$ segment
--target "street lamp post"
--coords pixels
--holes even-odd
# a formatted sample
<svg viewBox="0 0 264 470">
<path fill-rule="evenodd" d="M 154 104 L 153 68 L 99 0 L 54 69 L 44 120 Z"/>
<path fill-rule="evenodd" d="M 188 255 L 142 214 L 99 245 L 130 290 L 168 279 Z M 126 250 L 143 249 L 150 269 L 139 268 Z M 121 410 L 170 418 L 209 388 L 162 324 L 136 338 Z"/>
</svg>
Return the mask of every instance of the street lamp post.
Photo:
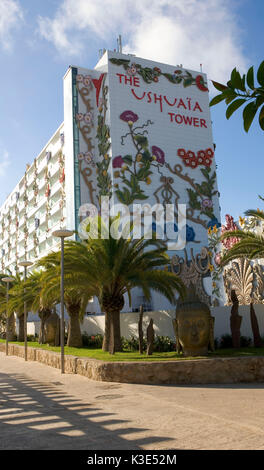
<svg viewBox="0 0 264 470">
<path fill-rule="evenodd" d="M 14 279 L 13 277 L 5 277 L 1 280 L 7 284 L 6 295 L 6 354 L 8 357 L 8 349 L 9 331 L 9 322 L 8 309 L 9 291 L 9 283 L 15 280 Z"/>
<path fill-rule="evenodd" d="M 64 326 L 64 239 L 73 235 L 74 232 L 70 230 L 62 229 L 60 230 L 56 230 L 51 234 L 55 237 L 59 237 L 61 240 L 61 280 L 60 284 L 61 298 L 60 300 L 61 308 L 60 333 L 61 351 L 61 372 L 63 375 L 64 371 L 64 339 L 65 335 Z"/>
<path fill-rule="evenodd" d="M 27 361 L 27 306 L 25 298 L 24 301 L 24 344 L 25 352 L 24 357 L 25 355 L 25 361 Z M 24 260 L 18 263 L 20 266 L 24 267 L 24 282 L 26 281 L 27 277 L 27 268 L 33 264 L 32 262 Z M 25 286 L 24 288 L 24 295 L 25 293 Z"/>
</svg>

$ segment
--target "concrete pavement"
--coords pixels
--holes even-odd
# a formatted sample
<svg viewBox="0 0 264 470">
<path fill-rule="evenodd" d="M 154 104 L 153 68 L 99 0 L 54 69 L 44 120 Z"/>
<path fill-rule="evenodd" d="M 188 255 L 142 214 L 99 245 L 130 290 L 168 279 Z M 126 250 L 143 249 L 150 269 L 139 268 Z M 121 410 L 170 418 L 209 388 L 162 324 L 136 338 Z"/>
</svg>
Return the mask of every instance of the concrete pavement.
<svg viewBox="0 0 264 470">
<path fill-rule="evenodd" d="M 264 384 L 256 384 L 192 386 L 158 386 L 97 382 L 78 375 L 63 375 L 58 370 L 36 362 L 25 362 L 24 359 L 0 353 L 0 449 L 76 449 L 89 450 L 130 449 L 134 450 L 185 449 L 264 449 Z"/>
</svg>

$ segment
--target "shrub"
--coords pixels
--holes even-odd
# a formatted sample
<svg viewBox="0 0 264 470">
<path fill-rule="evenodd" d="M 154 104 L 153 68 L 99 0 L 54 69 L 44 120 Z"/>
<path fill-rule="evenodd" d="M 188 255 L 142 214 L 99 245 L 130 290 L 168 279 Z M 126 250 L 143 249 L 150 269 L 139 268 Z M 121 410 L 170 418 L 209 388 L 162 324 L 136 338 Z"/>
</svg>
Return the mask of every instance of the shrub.
<svg viewBox="0 0 264 470">
<path fill-rule="evenodd" d="M 249 337 L 241 336 L 240 341 L 240 346 L 243 347 L 248 347 L 252 346 L 252 339 Z"/>
<path fill-rule="evenodd" d="M 103 336 L 99 334 L 95 335 L 89 335 L 85 332 L 86 333 L 82 334 L 83 346 L 97 349 L 102 348 L 103 340 Z"/>
<path fill-rule="evenodd" d="M 219 342 L 219 346 L 217 346 L 221 349 L 229 349 L 233 347 L 232 338 L 233 337 L 229 334 L 224 334 L 226 335 L 222 335 Z"/>
<path fill-rule="evenodd" d="M 133 351 L 138 351 L 139 349 L 139 340 L 133 336 L 132 337 L 128 339 L 124 337 L 122 337 L 122 348 L 126 350 Z M 146 350 L 146 341 L 147 340 L 143 339 L 143 350 Z"/>
<path fill-rule="evenodd" d="M 217 339 L 217 347 L 221 349 L 228 349 L 233 348 L 232 337 L 230 334 L 224 334 L 226 335 L 222 335 L 219 341 Z M 240 347 L 243 348 L 252 346 L 252 340 L 250 337 L 242 336 L 240 338 Z"/>
<path fill-rule="evenodd" d="M 157 352 L 164 352 L 175 351 L 176 347 L 175 341 L 170 338 L 171 337 L 165 336 L 157 336 L 155 337 L 154 346 L 154 351 Z"/>
</svg>

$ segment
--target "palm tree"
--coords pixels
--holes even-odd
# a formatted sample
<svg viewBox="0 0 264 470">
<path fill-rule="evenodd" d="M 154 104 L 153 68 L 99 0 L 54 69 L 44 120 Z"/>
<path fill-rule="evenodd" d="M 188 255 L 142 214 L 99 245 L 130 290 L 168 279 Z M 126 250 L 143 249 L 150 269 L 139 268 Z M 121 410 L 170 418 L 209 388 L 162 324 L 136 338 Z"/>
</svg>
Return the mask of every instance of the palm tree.
<svg viewBox="0 0 264 470">
<path fill-rule="evenodd" d="M 55 303 L 44 297 L 43 292 L 43 285 L 44 281 L 43 278 L 44 274 L 42 270 L 38 271 L 34 269 L 29 275 L 26 281 L 25 288 L 26 286 L 26 294 L 25 299 L 27 303 L 28 309 L 34 313 L 38 314 L 40 319 L 40 323 L 39 344 L 42 344 L 46 342 L 45 337 L 45 324 L 49 317 L 51 316 Z"/>
<path fill-rule="evenodd" d="M 1 280 L 4 276 L 5 278 L 7 276 L 3 274 L 0 275 L 0 308 L 0 312 L 5 319 L 4 321 L 6 325 L 6 314 L 8 314 L 9 318 L 8 324 L 9 334 L 9 340 L 15 340 L 16 334 L 16 330 L 15 311 L 11 306 L 10 299 L 11 295 L 11 291 L 14 285 L 18 285 L 22 282 L 19 274 L 17 273 L 16 275 L 11 277 L 15 280 L 11 283 L 9 290 L 9 294 L 8 309 L 7 311 L 6 298 L 6 284 L 4 284 Z M 8 269 L 8 275 L 11 276 L 11 273 Z M 20 326 L 20 321 L 19 324 Z"/>
<path fill-rule="evenodd" d="M 89 290 L 79 289 L 78 286 L 72 287 L 71 280 L 70 278 L 68 282 L 67 274 L 65 274 L 65 289 L 64 296 L 65 304 L 69 317 L 69 321 L 67 346 L 74 347 L 82 347 L 82 338 L 80 324 L 84 317 L 85 309 L 90 297 Z M 45 268 L 42 279 L 42 297 L 44 302 L 55 305 L 60 302 L 60 252 L 51 253 L 39 260 L 38 265 Z"/>
<path fill-rule="evenodd" d="M 227 251 L 226 251 L 221 259 L 221 266 L 225 266 L 227 264 L 232 260 L 238 258 L 245 257 L 249 259 L 253 259 L 264 258 L 264 235 L 263 231 L 254 231 L 248 230 L 239 230 L 226 232 L 221 236 L 220 240 L 236 237 L 241 239 Z M 264 221 L 264 214 L 262 211 L 250 209 L 245 212 L 245 215 L 249 217 L 253 217 L 256 222 L 263 223 Z"/>
<path fill-rule="evenodd" d="M 121 350 L 120 317 L 120 312 L 124 306 L 124 297 L 127 293 L 131 305 L 131 290 L 136 287 L 140 287 L 148 301 L 151 297 L 151 290 L 156 291 L 166 297 L 171 303 L 176 304 L 176 294 L 184 295 L 184 287 L 182 281 L 174 274 L 163 269 L 169 263 L 169 258 L 166 252 L 167 247 L 162 241 L 142 238 L 133 240 L 115 236 L 112 231 L 107 238 L 90 238 L 83 242 L 66 241 L 65 246 L 65 272 L 71 284 L 76 286 L 80 289 L 89 290 L 90 295 L 97 296 L 102 310 L 105 314 L 105 332 L 103 346 L 103 350 L 113 353 Z"/>
</svg>

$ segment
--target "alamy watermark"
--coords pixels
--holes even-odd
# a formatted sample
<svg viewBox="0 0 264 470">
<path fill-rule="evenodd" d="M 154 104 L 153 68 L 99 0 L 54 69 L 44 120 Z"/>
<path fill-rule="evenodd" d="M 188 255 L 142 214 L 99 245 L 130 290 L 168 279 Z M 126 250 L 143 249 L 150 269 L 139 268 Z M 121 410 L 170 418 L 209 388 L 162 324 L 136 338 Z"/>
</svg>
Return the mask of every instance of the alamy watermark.
<svg viewBox="0 0 264 470">
<path fill-rule="evenodd" d="M 152 206 L 148 204 L 133 204 L 131 208 L 124 204 L 116 204 L 110 205 L 109 196 L 102 196 L 101 201 L 100 210 L 93 204 L 87 203 L 80 206 L 78 214 L 81 220 L 78 228 L 78 232 L 80 239 L 97 238 L 109 239 L 109 233 L 113 238 L 118 239 L 122 237 L 126 239 L 139 239 L 143 236 L 146 239 L 151 239 L 155 237 L 157 239 L 166 240 L 167 244 L 168 250 L 183 250 L 186 245 L 186 204 L 180 204 L 176 205 L 172 204 L 156 204 Z M 101 224 L 98 227 L 98 215 L 100 215 Z M 175 214 L 177 218 L 175 221 Z"/>
</svg>

